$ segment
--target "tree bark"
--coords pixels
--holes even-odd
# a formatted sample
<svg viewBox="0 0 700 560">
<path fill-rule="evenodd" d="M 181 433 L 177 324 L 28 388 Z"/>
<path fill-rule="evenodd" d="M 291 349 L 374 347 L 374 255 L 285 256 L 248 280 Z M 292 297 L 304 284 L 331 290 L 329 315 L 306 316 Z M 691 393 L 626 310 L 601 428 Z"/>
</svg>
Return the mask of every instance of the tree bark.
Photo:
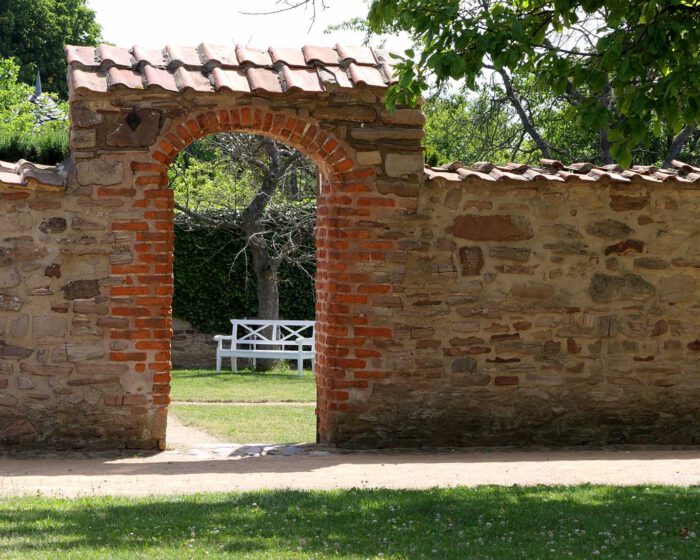
<svg viewBox="0 0 700 560">
<path fill-rule="evenodd" d="M 552 159 L 551 148 L 547 142 L 542 138 L 535 128 L 534 124 L 530 120 L 525 110 L 520 101 L 517 97 L 513 88 L 512 83 L 508 74 L 504 69 L 496 69 L 501 77 L 503 82 L 507 97 L 518 115 L 525 130 L 535 143 L 545 159 Z"/>
<path fill-rule="evenodd" d="M 677 158 L 685 143 L 696 128 L 695 126 L 687 125 L 674 137 L 670 146 L 669 150 L 663 163 L 662 168 L 666 169 L 671 167 L 673 160 Z"/>
</svg>

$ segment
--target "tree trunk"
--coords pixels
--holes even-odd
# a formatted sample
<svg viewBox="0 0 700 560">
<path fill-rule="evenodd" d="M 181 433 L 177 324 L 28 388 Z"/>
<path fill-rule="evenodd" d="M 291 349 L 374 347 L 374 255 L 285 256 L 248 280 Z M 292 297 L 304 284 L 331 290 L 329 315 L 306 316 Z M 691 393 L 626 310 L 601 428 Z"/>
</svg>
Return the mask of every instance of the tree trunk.
<svg viewBox="0 0 700 560">
<path fill-rule="evenodd" d="M 673 160 L 677 158 L 684 145 L 696 127 L 691 125 L 687 125 L 674 137 L 666 157 L 663 163 L 662 168 L 666 169 L 671 167 Z"/>
<path fill-rule="evenodd" d="M 270 255 L 267 243 L 263 237 L 247 232 L 249 237 L 249 248 L 252 255 L 254 272 L 256 277 L 258 308 L 257 319 L 279 320 L 278 262 Z M 257 359 L 256 368 L 261 371 L 271 370 L 279 360 L 265 359 Z M 272 328 L 264 329 L 263 334 L 267 337 L 272 336 Z M 266 346 L 266 349 L 274 350 L 279 348 L 274 346 Z"/>
</svg>

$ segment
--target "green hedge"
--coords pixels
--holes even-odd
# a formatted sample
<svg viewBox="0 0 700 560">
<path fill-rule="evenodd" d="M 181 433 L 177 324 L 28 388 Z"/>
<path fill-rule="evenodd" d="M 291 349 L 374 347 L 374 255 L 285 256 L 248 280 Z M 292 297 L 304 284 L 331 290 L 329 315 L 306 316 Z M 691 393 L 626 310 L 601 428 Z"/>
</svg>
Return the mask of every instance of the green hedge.
<svg viewBox="0 0 700 560">
<path fill-rule="evenodd" d="M 35 163 L 49 165 L 56 165 L 69 157 L 68 136 L 67 130 L 45 126 L 30 132 L 20 133 L 4 131 L 0 130 L 0 161 L 15 162 L 22 159 Z"/>
<path fill-rule="evenodd" d="M 214 230 L 205 226 L 195 226 L 181 219 L 176 219 L 175 234 L 175 243 L 173 315 L 188 321 L 199 330 L 206 333 L 226 333 L 230 331 L 230 318 L 255 317 L 257 310 L 256 283 L 250 256 L 246 268 L 246 258 L 242 255 L 235 261 L 236 254 L 245 246 L 239 233 L 231 230 Z M 315 315 L 315 292 L 313 279 L 298 268 L 283 264 L 280 273 L 280 314 L 282 319 L 313 320 Z"/>
</svg>

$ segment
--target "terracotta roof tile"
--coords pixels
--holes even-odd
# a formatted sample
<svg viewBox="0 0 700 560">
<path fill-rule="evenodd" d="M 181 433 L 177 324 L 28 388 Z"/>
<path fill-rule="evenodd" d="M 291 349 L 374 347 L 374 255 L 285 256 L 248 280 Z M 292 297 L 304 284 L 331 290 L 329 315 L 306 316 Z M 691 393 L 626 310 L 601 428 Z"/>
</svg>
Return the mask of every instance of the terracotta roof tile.
<svg viewBox="0 0 700 560">
<path fill-rule="evenodd" d="M 163 51 L 159 49 L 148 49 L 137 46 L 132 48 L 132 55 L 137 65 L 148 64 L 155 67 L 163 67 L 167 65 Z"/>
<path fill-rule="evenodd" d="M 249 64 L 257 66 L 272 66 L 272 60 L 268 51 L 238 46 L 236 48 L 236 54 L 240 64 Z"/>
<path fill-rule="evenodd" d="M 76 63 L 86 66 L 93 66 L 97 63 L 95 48 L 93 47 L 71 46 L 66 46 L 66 53 L 68 64 L 72 66 Z"/>
<path fill-rule="evenodd" d="M 198 67 L 202 66 L 202 63 L 200 59 L 199 54 L 195 48 L 189 47 L 184 47 L 167 45 L 165 49 L 166 55 L 166 60 L 169 66 L 171 65 L 175 67 L 179 66 Z"/>
<path fill-rule="evenodd" d="M 425 175 L 428 180 L 443 179 L 450 181 L 468 181 L 472 179 L 505 182 L 543 181 L 566 182 L 595 182 L 599 181 L 628 183 L 646 181 L 655 183 L 669 181 L 684 184 L 700 183 L 700 169 L 678 161 L 672 161 L 673 169 L 661 169 L 651 166 L 634 166 L 624 172 L 617 164 L 601 166 L 585 162 L 566 165 L 558 160 L 541 159 L 541 167 L 513 163 L 501 166 L 486 162 L 477 162 L 469 166 L 458 161 L 438 167 L 425 166 Z"/>
<path fill-rule="evenodd" d="M 294 48 L 284 48 L 270 47 L 269 52 L 273 63 L 282 63 L 291 66 L 307 67 L 307 62 L 302 51 Z"/>
<path fill-rule="evenodd" d="M 229 68 L 238 67 L 239 63 L 234 46 L 219 46 L 202 43 L 199 47 L 202 59 L 205 65 L 215 65 Z"/>
<path fill-rule="evenodd" d="M 246 70 L 246 76 L 250 85 L 251 92 L 252 91 L 260 90 L 275 93 L 280 93 L 283 91 L 278 74 L 273 69 L 251 67 Z"/>
<path fill-rule="evenodd" d="M 336 48 L 340 62 L 343 63 L 348 63 L 353 62 L 362 65 L 369 65 L 376 66 L 378 63 L 371 48 L 367 47 L 344 46 L 337 43 Z"/>
<path fill-rule="evenodd" d="M 237 92 L 249 92 L 251 91 L 249 83 L 245 73 L 242 69 L 231 69 L 213 68 L 211 75 L 215 89 L 217 90 L 224 88 Z"/>
<path fill-rule="evenodd" d="M 126 68 L 131 68 L 132 64 L 132 59 L 131 55 L 127 49 L 120 48 L 109 45 L 100 45 L 97 49 L 96 54 L 102 62 Z"/>
<path fill-rule="evenodd" d="M 47 190 L 55 190 L 64 186 L 66 178 L 67 171 L 62 163 L 56 166 L 50 166 L 35 164 L 29 162 L 25 160 L 20 160 L 15 163 L 0 161 L 0 185 L 14 187 L 39 186 Z"/>
<path fill-rule="evenodd" d="M 355 84 L 364 84 L 369 86 L 386 87 L 386 84 L 381 73 L 377 67 L 361 65 L 354 63 L 350 63 L 349 68 L 350 77 Z"/>
<path fill-rule="evenodd" d="M 168 45 L 163 49 L 149 49 L 139 46 L 128 49 L 104 45 L 97 47 L 66 47 L 71 88 L 76 91 L 103 93 L 115 87 L 139 90 L 151 87 L 168 91 L 192 90 L 205 93 L 226 89 L 245 92 L 258 90 L 277 93 L 290 90 L 297 91 L 320 92 L 330 87 L 348 88 L 369 86 L 385 88 L 394 79 L 387 53 L 364 47 L 323 47 L 305 46 L 301 49 L 272 47 L 267 51 L 240 46 L 220 46 L 202 43 L 197 48 Z"/>
<path fill-rule="evenodd" d="M 307 63 L 308 64 L 312 64 L 317 63 L 335 65 L 339 64 L 338 54 L 335 49 L 328 47 L 310 46 L 306 46 L 302 47 L 302 52 Z"/>
<path fill-rule="evenodd" d="M 323 87 L 316 69 L 302 68 L 291 68 L 287 66 L 282 66 L 282 77 L 287 89 L 296 89 L 309 92 L 323 92 Z"/>
<path fill-rule="evenodd" d="M 123 86 L 130 89 L 143 89 L 143 82 L 139 73 L 130 69 L 123 69 L 116 67 L 112 67 L 108 69 L 109 86 Z"/>
<path fill-rule="evenodd" d="M 149 87 L 155 86 L 160 87 L 166 90 L 175 92 L 179 90 L 173 74 L 162 68 L 155 68 L 147 64 L 143 68 L 143 72 L 145 76 L 145 80 Z"/>
</svg>

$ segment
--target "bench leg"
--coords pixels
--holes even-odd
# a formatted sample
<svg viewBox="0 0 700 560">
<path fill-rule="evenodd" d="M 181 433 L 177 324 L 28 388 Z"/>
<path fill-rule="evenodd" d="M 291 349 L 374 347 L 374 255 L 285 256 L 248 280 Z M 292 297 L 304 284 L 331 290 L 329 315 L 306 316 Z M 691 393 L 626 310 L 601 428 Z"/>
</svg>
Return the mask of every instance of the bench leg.
<svg viewBox="0 0 700 560">
<path fill-rule="evenodd" d="M 221 372 L 222 363 L 222 359 L 221 355 L 217 352 L 216 359 L 216 372 L 219 373 Z"/>
<path fill-rule="evenodd" d="M 311 362 L 312 374 L 315 375 L 315 357 L 311 359 Z"/>
<path fill-rule="evenodd" d="M 231 371 L 235 373 L 236 371 L 237 373 L 237 358 L 233 357 L 231 359 Z"/>
<path fill-rule="evenodd" d="M 297 362 L 298 376 L 301 378 L 303 375 L 303 359 L 301 356 L 297 358 Z"/>
</svg>

